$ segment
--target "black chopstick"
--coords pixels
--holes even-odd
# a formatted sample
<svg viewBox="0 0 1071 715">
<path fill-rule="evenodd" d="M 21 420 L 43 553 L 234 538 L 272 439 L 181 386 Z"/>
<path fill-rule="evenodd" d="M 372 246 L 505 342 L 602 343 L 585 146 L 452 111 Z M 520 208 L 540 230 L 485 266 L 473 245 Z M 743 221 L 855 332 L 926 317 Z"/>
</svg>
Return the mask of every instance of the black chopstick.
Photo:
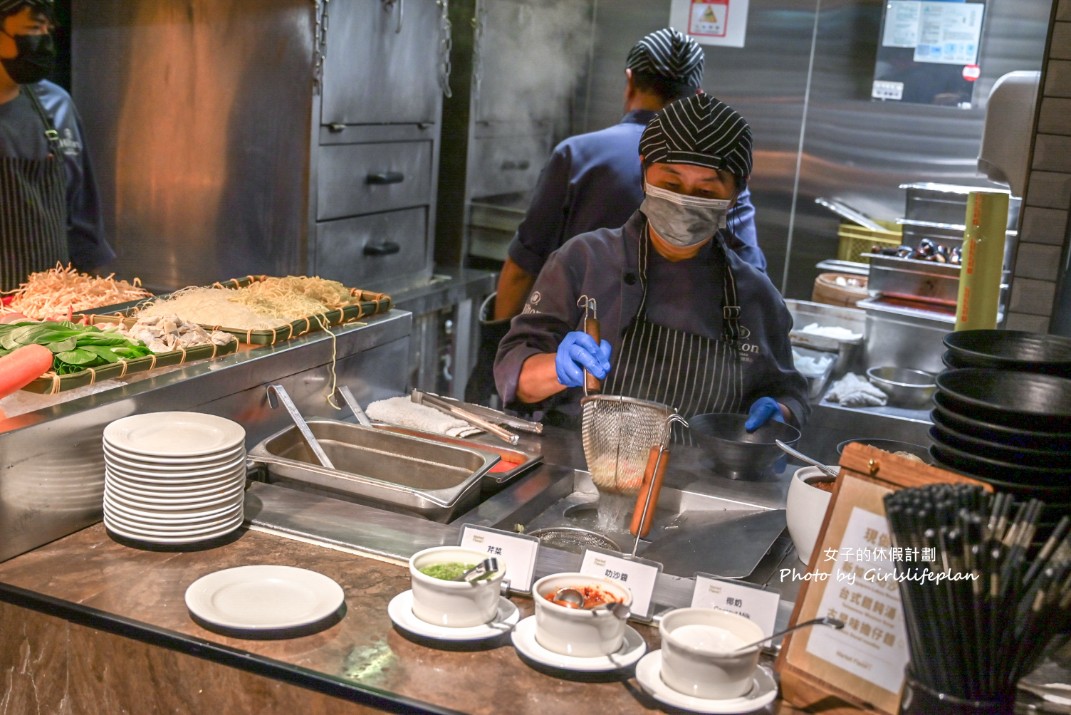
<svg viewBox="0 0 1071 715">
<path fill-rule="evenodd" d="M 941 693 L 974 700 L 1006 700 L 1020 679 L 1038 664 L 1050 636 L 1071 626 L 1071 516 L 1063 516 L 1042 544 L 1036 543 L 1044 503 L 1034 498 L 1019 502 L 1003 491 L 992 495 L 977 486 L 941 484 L 897 491 L 884 497 L 893 547 L 925 549 L 936 561 L 894 562 L 915 678 Z M 941 574 L 927 573 L 940 568 Z"/>
</svg>

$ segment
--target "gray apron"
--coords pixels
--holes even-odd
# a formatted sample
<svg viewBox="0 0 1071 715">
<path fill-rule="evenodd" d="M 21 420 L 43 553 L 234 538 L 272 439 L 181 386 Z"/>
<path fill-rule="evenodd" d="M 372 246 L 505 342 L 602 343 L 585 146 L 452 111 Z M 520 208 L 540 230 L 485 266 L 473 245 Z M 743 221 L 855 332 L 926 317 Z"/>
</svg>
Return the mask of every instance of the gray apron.
<svg viewBox="0 0 1071 715">
<path fill-rule="evenodd" d="M 676 408 L 685 418 L 708 412 L 742 412 L 744 395 L 743 368 L 737 344 L 741 333 L 739 322 L 740 311 L 734 279 L 720 242 L 715 241 L 713 249 L 723 268 L 723 328 L 721 339 L 713 339 L 651 322 L 645 313 L 648 292 L 647 269 L 650 240 L 645 228 L 645 238 L 639 242 L 639 271 L 643 294 L 639 310 L 625 331 L 619 355 L 604 387 L 605 394 L 620 395 L 662 403 Z M 682 437 L 675 429 L 675 437 Z"/>
<path fill-rule="evenodd" d="M 66 181 L 58 134 L 31 86 L 22 87 L 42 122 L 51 153 L 44 159 L 0 158 L 0 291 L 16 289 L 32 272 L 50 269 L 58 263 L 67 264 L 69 260 L 65 189 Z"/>
</svg>

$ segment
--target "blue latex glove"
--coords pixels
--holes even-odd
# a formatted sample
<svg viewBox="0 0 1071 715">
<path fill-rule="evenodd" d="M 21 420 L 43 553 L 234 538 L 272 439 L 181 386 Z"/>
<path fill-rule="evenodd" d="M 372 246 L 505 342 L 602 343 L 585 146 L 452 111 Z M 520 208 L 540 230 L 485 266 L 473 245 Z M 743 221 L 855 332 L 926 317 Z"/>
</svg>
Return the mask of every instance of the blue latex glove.
<svg viewBox="0 0 1071 715">
<path fill-rule="evenodd" d="M 785 422 L 782 412 L 778 403 L 774 398 L 768 396 L 759 398 L 749 407 L 748 418 L 745 424 L 745 428 L 747 432 L 752 432 L 772 419 L 778 422 Z"/>
<path fill-rule="evenodd" d="M 558 381 L 566 387 L 579 387 L 583 385 L 585 369 L 600 380 L 605 378 L 611 366 L 610 361 L 611 347 L 608 341 L 602 340 L 600 345 L 596 345 L 594 339 L 583 331 L 572 331 L 567 334 L 557 350 L 555 363 Z"/>
</svg>

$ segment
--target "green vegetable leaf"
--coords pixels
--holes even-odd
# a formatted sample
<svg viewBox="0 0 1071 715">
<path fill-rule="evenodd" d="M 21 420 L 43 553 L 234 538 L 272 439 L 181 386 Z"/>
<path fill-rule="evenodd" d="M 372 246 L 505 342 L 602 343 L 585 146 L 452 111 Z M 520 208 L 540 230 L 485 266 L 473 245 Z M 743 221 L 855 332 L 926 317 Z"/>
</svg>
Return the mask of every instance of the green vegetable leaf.
<svg viewBox="0 0 1071 715">
<path fill-rule="evenodd" d="M 90 366 L 100 358 L 94 353 L 88 350 L 78 348 L 73 350 L 63 352 L 56 354 L 55 358 L 65 363 L 84 367 Z"/>
</svg>

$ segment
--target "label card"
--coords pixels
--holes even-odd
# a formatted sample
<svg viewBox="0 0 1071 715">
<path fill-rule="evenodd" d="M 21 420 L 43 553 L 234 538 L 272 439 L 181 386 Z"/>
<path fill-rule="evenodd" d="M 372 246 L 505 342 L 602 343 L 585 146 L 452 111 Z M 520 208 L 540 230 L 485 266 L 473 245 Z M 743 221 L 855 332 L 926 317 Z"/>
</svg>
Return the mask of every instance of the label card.
<svg viewBox="0 0 1071 715">
<path fill-rule="evenodd" d="M 627 558 L 593 549 L 586 549 L 583 554 L 580 572 L 586 575 L 607 578 L 620 582 L 629 588 L 633 596 L 632 617 L 641 620 L 650 620 L 653 607 L 653 594 L 657 579 L 662 570 L 661 563 L 641 559 Z"/>
<path fill-rule="evenodd" d="M 506 576 L 511 590 L 524 593 L 530 592 L 532 585 L 539 540 L 535 537 L 494 529 L 473 526 L 465 524 L 462 529 L 460 546 L 482 552 L 505 561 L 507 569 Z"/>
<path fill-rule="evenodd" d="M 712 576 L 697 573 L 691 603 L 692 607 L 715 608 L 744 616 L 759 625 L 766 637 L 774 633 L 780 597 L 778 593 L 764 590 L 754 585 L 722 579 Z"/>
</svg>

